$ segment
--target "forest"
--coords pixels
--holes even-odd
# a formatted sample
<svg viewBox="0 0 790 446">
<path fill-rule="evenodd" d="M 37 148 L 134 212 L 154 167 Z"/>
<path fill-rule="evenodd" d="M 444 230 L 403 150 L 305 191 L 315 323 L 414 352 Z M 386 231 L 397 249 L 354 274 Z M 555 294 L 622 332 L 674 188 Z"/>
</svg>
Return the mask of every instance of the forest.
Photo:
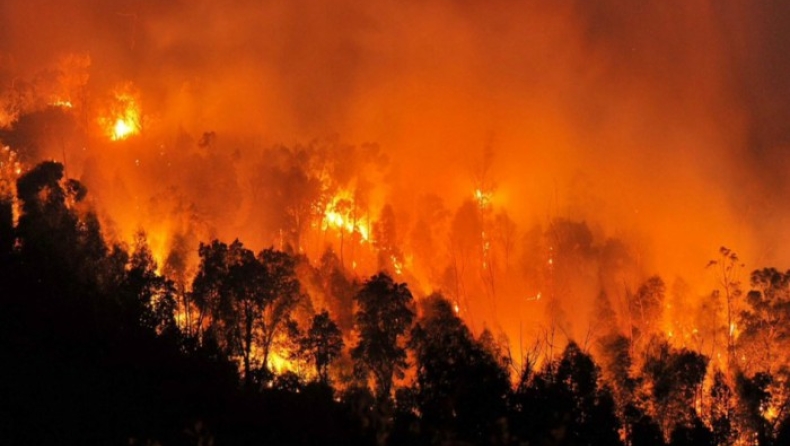
<svg viewBox="0 0 790 446">
<path fill-rule="evenodd" d="M 790 3 L 704 0 L 576 1 L 233 0 L 5 0 L 0 3 L 0 444 L 263 445 L 790 445 L 790 97 Z"/>
<path fill-rule="evenodd" d="M 709 299 L 727 317 L 722 331 L 695 335 L 700 349 L 680 347 L 656 323 L 671 304 L 666 285 L 658 275 L 648 278 L 628 297 L 629 330 L 621 331 L 605 293 L 596 301 L 597 320 L 601 327 L 594 339 L 561 341 L 546 336 L 524 351 L 486 329 L 476 335 L 459 316 L 457 306 L 438 292 L 416 299 L 407 284 L 385 271 L 361 278 L 346 268 L 330 247 L 317 263 L 290 248 L 252 251 L 239 240 L 200 242 L 195 276 L 187 278 L 159 267 L 142 230 L 130 246 L 106 243 L 98 218 L 87 204 L 90 193 L 81 182 L 65 177 L 63 164 L 48 160 L 29 169 L 4 191 L 0 208 L 0 345 L 3 412 L 0 435 L 6 444 L 420 444 L 655 445 L 786 444 L 790 439 L 790 389 L 787 352 L 790 339 L 790 273 L 767 268 L 750 272 L 748 285 L 738 281 L 739 258 L 725 247 L 711 264 L 721 282 Z M 312 301 L 310 290 L 321 290 L 324 306 Z"/>
</svg>

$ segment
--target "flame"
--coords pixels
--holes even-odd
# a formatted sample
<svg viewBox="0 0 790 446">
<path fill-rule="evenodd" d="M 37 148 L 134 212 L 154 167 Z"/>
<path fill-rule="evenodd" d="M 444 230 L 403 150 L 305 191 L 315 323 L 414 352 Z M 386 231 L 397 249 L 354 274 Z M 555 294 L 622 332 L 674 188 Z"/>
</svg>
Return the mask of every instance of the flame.
<svg viewBox="0 0 790 446">
<path fill-rule="evenodd" d="M 779 411 L 775 405 L 771 404 L 761 404 L 760 410 L 767 421 L 773 421 L 779 415 Z"/>
<path fill-rule="evenodd" d="M 132 93 L 132 88 L 128 85 L 116 91 L 113 106 L 110 112 L 103 118 L 100 121 L 105 128 L 105 131 L 111 140 L 118 141 L 126 139 L 133 135 L 141 133 L 141 114 L 139 105 L 139 101 L 136 94 Z"/>
<path fill-rule="evenodd" d="M 401 261 L 395 255 L 391 255 L 390 257 L 393 265 L 393 267 L 397 275 L 402 275 L 403 271 L 403 265 Z"/>
<path fill-rule="evenodd" d="M 60 100 L 60 99 L 51 103 L 50 105 L 54 107 L 69 108 L 73 108 L 73 103 L 69 100 Z"/>
<path fill-rule="evenodd" d="M 370 241 L 367 218 L 354 216 L 355 205 L 351 193 L 341 191 L 328 203 L 325 209 L 321 229 L 325 231 L 329 228 L 345 231 L 351 234 L 356 233 L 360 236 L 360 243 Z"/>
<path fill-rule="evenodd" d="M 481 210 L 488 208 L 491 202 L 492 192 L 488 190 L 484 190 L 477 188 L 474 192 L 474 197 L 478 205 Z"/>
<path fill-rule="evenodd" d="M 133 121 L 121 118 L 118 118 L 113 128 L 113 133 L 111 137 L 114 140 L 121 140 L 126 138 L 135 133 L 137 129 Z"/>
<path fill-rule="evenodd" d="M 268 363 L 269 369 L 277 373 L 281 373 L 288 370 L 291 370 L 291 363 L 277 351 L 272 351 L 269 356 Z"/>
</svg>

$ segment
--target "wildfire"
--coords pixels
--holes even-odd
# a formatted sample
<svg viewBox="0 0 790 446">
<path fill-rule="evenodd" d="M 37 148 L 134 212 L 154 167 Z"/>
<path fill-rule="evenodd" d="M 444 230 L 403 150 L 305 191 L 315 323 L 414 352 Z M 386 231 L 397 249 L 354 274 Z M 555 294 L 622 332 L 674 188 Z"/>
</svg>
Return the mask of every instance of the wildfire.
<svg viewBox="0 0 790 446">
<path fill-rule="evenodd" d="M 131 93 L 131 87 L 127 86 L 115 93 L 114 104 L 107 116 L 101 120 L 107 134 L 112 141 L 118 141 L 126 139 L 133 135 L 140 133 L 141 127 L 141 114 L 138 100 L 135 94 Z"/>
<path fill-rule="evenodd" d="M 291 361 L 287 357 L 287 352 L 280 352 L 275 349 L 270 352 L 268 360 L 268 368 L 276 373 L 282 373 L 286 371 L 293 371 L 294 367 Z"/>
<path fill-rule="evenodd" d="M 325 209 L 321 229 L 326 230 L 331 227 L 337 230 L 345 231 L 351 234 L 356 233 L 360 236 L 360 242 L 365 242 L 369 241 L 369 226 L 366 219 L 357 215 L 358 210 L 355 206 L 350 193 L 338 193 L 327 205 Z"/>
</svg>

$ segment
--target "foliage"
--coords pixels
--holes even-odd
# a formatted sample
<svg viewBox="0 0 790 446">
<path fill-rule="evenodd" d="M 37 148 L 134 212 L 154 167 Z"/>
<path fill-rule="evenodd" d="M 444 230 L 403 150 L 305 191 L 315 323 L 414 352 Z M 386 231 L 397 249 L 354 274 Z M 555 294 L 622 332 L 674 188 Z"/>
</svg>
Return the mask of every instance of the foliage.
<svg viewBox="0 0 790 446">
<path fill-rule="evenodd" d="M 199 252 L 201 260 L 200 268 L 193 283 L 193 300 L 199 309 L 198 332 L 202 333 L 206 321 L 209 336 L 217 340 L 228 356 L 241 357 L 247 382 L 251 383 L 251 372 L 253 368 L 253 351 L 259 348 L 262 352 L 260 363 L 266 367 L 271 346 L 278 329 L 287 318 L 301 296 L 299 283 L 294 273 L 295 261 L 291 255 L 269 248 L 260 252 L 257 257 L 236 239 L 230 246 L 216 240 L 209 245 L 201 244 Z"/>
<path fill-rule="evenodd" d="M 356 326 L 359 333 L 359 342 L 351 351 L 357 374 L 365 379 L 371 373 L 375 381 L 376 391 L 378 399 L 386 399 L 390 397 L 393 378 L 402 378 L 407 365 L 404 338 L 411 325 L 414 315 L 412 308 L 412 295 L 405 283 L 396 283 L 387 274 L 381 273 L 369 278 L 355 297 L 358 307 L 355 317 Z"/>
<path fill-rule="evenodd" d="M 310 357 L 315 367 L 320 381 L 325 384 L 329 384 L 329 366 L 341 353 L 344 347 L 341 331 L 331 318 L 328 312 L 324 310 L 313 317 L 311 325 L 304 336 L 300 341 L 301 350 Z"/>
<path fill-rule="evenodd" d="M 677 350 L 671 347 L 666 341 L 658 340 L 649 348 L 648 355 L 643 366 L 642 374 L 646 382 L 645 390 L 649 393 L 651 404 L 651 414 L 658 422 L 666 437 L 677 427 L 689 428 L 693 426 L 696 416 L 695 409 L 698 396 L 707 370 L 708 358 L 696 352 L 684 349 Z"/>
<path fill-rule="evenodd" d="M 546 364 L 531 379 L 526 385 L 516 390 L 513 396 L 515 411 L 512 425 L 518 436 L 532 444 L 556 443 L 561 444 L 617 445 L 621 444 L 618 432 L 620 423 L 616 416 L 614 399 L 608 388 L 599 386 L 599 369 L 588 354 L 582 351 L 575 343 L 570 342 L 558 361 Z"/>
<path fill-rule="evenodd" d="M 749 359 L 748 368 L 773 372 L 788 364 L 788 357 L 786 353 L 790 347 L 790 272 L 780 272 L 773 268 L 766 268 L 754 271 L 751 275 L 751 285 L 753 289 L 747 293 L 745 301 L 746 307 L 740 314 L 739 322 L 740 332 L 738 339 L 738 344 L 743 354 Z"/>
<path fill-rule="evenodd" d="M 421 415 L 427 431 L 432 431 L 434 436 L 448 440 L 458 437 L 466 441 L 482 442 L 495 432 L 496 422 L 506 416 L 506 400 L 509 390 L 509 384 L 507 372 L 496 357 L 481 343 L 476 341 L 461 319 L 455 314 L 449 301 L 438 295 L 431 295 L 422 302 L 422 315 L 413 330 L 410 345 L 415 352 L 416 366 L 416 383 L 415 393 L 417 410 Z"/>
<path fill-rule="evenodd" d="M 786 444 L 790 435 L 790 392 L 786 353 L 790 346 L 790 273 L 766 267 L 750 274 L 751 290 L 741 299 L 737 255 L 724 247 L 717 263 L 724 308 L 712 297 L 707 332 L 722 335 L 721 311 L 727 309 L 729 322 L 728 353 L 739 353 L 733 362 L 709 364 L 709 357 L 684 345 L 688 340 L 658 336 L 666 290 L 662 278 L 650 277 L 632 294 L 622 291 L 621 303 L 609 287 L 615 274 L 602 280 L 594 311 L 603 320 L 594 356 L 570 341 L 560 356 L 530 357 L 513 389 L 506 369 L 512 365 L 507 345 L 485 329 L 476 338 L 452 302 L 437 294 L 421 299 L 418 319 L 409 287 L 380 272 L 361 285 L 330 250 L 315 267 L 289 253 L 269 248 L 255 254 L 238 240 L 228 244 L 215 240 L 199 246 L 200 264 L 190 285 L 184 261 L 171 254 L 164 265 L 158 265 L 142 231 L 129 248 L 108 242 L 82 183 L 65 177 L 63 164 L 47 161 L 24 173 L 15 184 L 16 197 L 0 197 L 0 364 L 0 444 L 151 443 L 180 445 L 212 440 L 219 444 L 492 444 L 633 445 Z M 570 279 L 574 268 L 588 268 L 601 250 L 608 253 L 600 260 L 614 264 L 629 257 L 613 242 L 598 248 L 587 225 L 556 220 L 542 236 L 553 261 L 543 266 L 557 282 Z M 297 371 L 267 370 L 269 352 L 283 344 L 313 364 L 318 380 L 309 381 Z M 309 291 L 325 294 L 324 309 L 299 326 L 291 315 L 305 296 L 295 267 L 299 261 L 310 268 Z M 459 250 L 477 245 L 476 223 L 457 219 L 453 225 Z M 386 217 L 379 228 L 381 252 L 400 256 L 393 220 Z M 356 386 L 330 380 L 330 368 L 353 360 L 359 379 Z M 349 356 L 344 354 L 344 338 L 354 340 Z M 472 202 L 464 215 L 480 219 Z M 628 328 L 622 316 L 631 315 Z"/>
</svg>

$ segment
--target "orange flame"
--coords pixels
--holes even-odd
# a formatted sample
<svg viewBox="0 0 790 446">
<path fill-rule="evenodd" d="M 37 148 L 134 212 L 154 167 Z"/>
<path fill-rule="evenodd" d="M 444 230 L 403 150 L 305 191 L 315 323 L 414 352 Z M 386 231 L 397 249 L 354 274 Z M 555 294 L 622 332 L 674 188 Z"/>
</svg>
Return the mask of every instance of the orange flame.
<svg viewBox="0 0 790 446">
<path fill-rule="evenodd" d="M 141 114 L 137 95 L 131 92 L 131 87 L 127 86 L 115 92 L 114 105 L 108 114 L 100 120 L 108 137 L 114 141 L 118 141 L 126 139 L 133 135 L 139 134 L 141 130 Z"/>
<path fill-rule="evenodd" d="M 326 230 L 331 227 L 337 230 L 341 230 L 350 233 L 357 233 L 360 237 L 360 242 L 365 242 L 369 241 L 369 226 L 366 218 L 355 215 L 355 207 L 351 193 L 345 192 L 340 192 L 328 203 L 325 209 L 321 229 Z"/>
</svg>

